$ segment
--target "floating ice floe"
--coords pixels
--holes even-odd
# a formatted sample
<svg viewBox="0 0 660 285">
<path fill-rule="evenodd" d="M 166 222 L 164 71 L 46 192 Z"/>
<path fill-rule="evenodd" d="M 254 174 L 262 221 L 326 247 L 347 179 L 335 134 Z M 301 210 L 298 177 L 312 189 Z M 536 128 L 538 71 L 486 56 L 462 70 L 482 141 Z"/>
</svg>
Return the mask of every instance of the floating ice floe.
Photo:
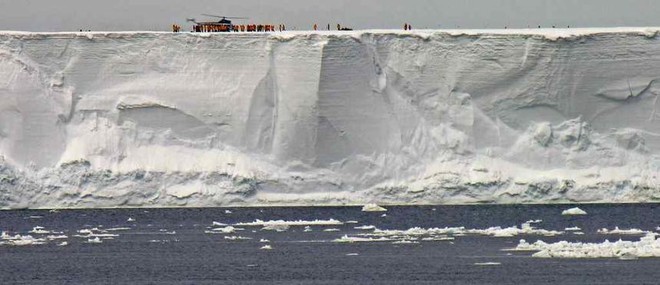
<svg viewBox="0 0 660 285">
<path fill-rule="evenodd" d="M 224 213 L 227 214 L 232 214 L 232 211 L 228 210 L 225 210 Z"/>
<path fill-rule="evenodd" d="M 112 228 L 104 229 L 107 231 L 122 231 L 131 230 L 131 228 L 127 227 L 114 227 L 116 228 Z"/>
<path fill-rule="evenodd" d="M 576 226 L 572 227 L 568 227 L 563 230 L 565 231 L 581 231 L 581 228 L 580 228 Z"/>
<path fill-rule="evenodd" d="M 501 265 L 501 263 L 499 262 L 477 262 L 479 263 L 474 263 L 474 265 L 479 266 L 494 266 Z"/>
<path fill-rule="evenodd" d="M 485 229 L 467 229 L 464 227 L 431 228 L 427 229 L 417 227 L 406 230 L 384 230 L 376 229 L 371 233 L 366 233 L 361 235 L 374 236 L 422 236 L 455 235 L 482 235 L 498 237 L 511 237 L 519 235 L 531 235 L 554 236 L 563 234 L 563 232 L 559 231 L 540 229 L 535 228 L 532 224 L 540 221 L 529 221 L 524 223 L 519 227 L 509 227 L 505 228 L 499 227 L 492 227 Z"/>
<path fill-rule="evenodd" d="M 94 227 L 94 228 L 87 229 L 83 229 L 76 231 L 80 234 L 74 235 L 74 237 L 88 238 L 95 237 L 104 238 L 113 237 L 117 237 L 120 235 L 116 234 L 108 233 L 108 231 Z"/>
<path fill-rule="evenodd" d="M 227 226 L 227 224 L 219 222 L 214 221 L 213 220 L 212 225 L 217 226 Z"/>
<path fill-rule="evenodd" d="M 267 224 L 262 227 L 262 230 L 275 231 L 279 232 L 283 232 L 288 230 L 290 226 L 286 224 Z"/>
<path fill-rule="evenodd" d="M 62 246 L 67 246 L 68 244 L 68 242 L 66 241 L 64 241 L 56 245 L 59 246 L 61 247 Z"/>
<path fill-rule="evenodd" d="M 225 236 L 224 239 L 229 240 L 250 240 L 253 238 L 241 236 Z"/>
<path fill-rule="evenodd" d="M 367 204 L 362 207 L 362 211 L 365 212 L 383 212 L 388 210 L 376 204 L 370 203 L 372 204 Z"/>
<path fill-rule="evenodd" d="M 332 219 L 326 220 L 317 220 L 309 221 L 301 220 L 293 221 L 275 220 L 265 221 L 257 219 L 253 222 L 241 223 L 237 223 L 233 225 L 238 226 L 262 226 L 262 230 L 269 230 L 281 232 L 288 230 L 289 227 L 294 226 L 312 226 L 310 225 L 319 226 L 324 226 L 343 225 L 343 222 L 336 220 Z"/>
<path fill-rule="evenodd" d="M 346 256 L 357 256 L 360 254 L 356 253 L 350 253 L 346 254 Z"/>
<path fill-rule="evenodd" d="M 448 236 L 437 236 L 433 237 L 426 237 L 420 239 L 423 241 L 451 241 L 455 239 L 454 237 Z"/>
<path fill-rule="evenodd" d="M 93 237 L 95 238 L 86 239 L 88 240 L 84 243 L 94 244 L 98 244 L 102 243 L 102 240 L 98 237 Z"/>
<path fill-rule="evenodd" d="M 135 222 L 136 220 L 134 218 L 130 217 L 127 219 L 127 222 Z"/>
<path fill-rule="evenodd" d="M 33 245 L 40 245 L 46 243 L 46 239 L 39 238 L 35 238 L 30 235 L 11 235 L 3 231 L 0 237 L 1 240 L 0 245 L 22 246 Z"/>
<path fill-rule="evenodd" d="M 348 220 L 350 221 L 345 221 L 345 224 L 356 224 L 359 222 L 355 220 Z"/>
<path fill-rule="evenodd" d="M 259 242 L 262 243 L 268 243 L 271 241 L 269 240 L 261 238 Z"/>
<path fill-rule="evenodd" d="M 562 241 L 554 243 L 547 243 L 540 241 L 531 244 L 521 239 L 518 246 L 511 250 L 520 251 L 537 251 L 531 256 L 539 258 L 608 258 L 633 259 L 647 257 L 660 257 L 660 240 L 656 239 L 656 233 L 648 233 L 637 241 L 624 241 L 620 240 L 613 242 L 606 240 L 602 243 L 592 243 L 572 242 Z"/>
<path fill-rule="evenodd" d="M 213 228 L 210 230 L 205 231 L 205 233 L 216 234 L 222 234 L 233 233 L 238 229 L 232 226 L 225 226 L 227 227 L 217 228 Z"/>
<path fill-rule="evenodd" d="M 27 233 L 38 234 L 49 234 L 54 233 L 48 230 L 45 230 L 45 228 L 40 226 L 39 226 L 32 227 L 34 228 Z"/>
<path fill-rule="evenodd" d="M 51 241 L 53 240 L 62 239 L 66 239 L 69 237 L 65 235 L 49 235 L 45 237 L 47 238 L 46 239 Z"/>
<path fill-rule="evenodd" d="M 384 241 L 450 241 L 454 240 L 456 236 L 471 235 L 480 235 L 498 237 L 512 237 L 520 235 L 556 236 L 564 233 L 561 231 L 548 230 L 535 228 L 532 224 L 542 222 L 539 220 L 532 220 L 524 223 L 519 227 L 511 227 L 505 228 L 497 227 L 493 227 L 485 229 L 468 229 L 464 227 L 426 228 L 415 227 L 405 230 L 387 230 L 375 229 L 371 232 L 367 233 L 359 233 L 356 238 L 346 235 L 333 241 L 337 242 L 361 242 Z"/>
<path fill-rule="evenodd" d="M 577 207 L 573 207 L 575 208 L 572 208 L 562 211 L 562 215 L 587 215 L 587 212 Z"/>
<path fill-rule="evenodd" d="M 312 226 L 305 226 L 303 232 L 311 232 L 313 231 L 311 227 Z"/>
<path fill-rule="evenodd" d="M 401 240 L 393 241 L 392 244 L 419 244 L 419 242 L 407 239 L 403 239 L 405 240 Z"/>
<path fill-rule="evenodd" d="M 333 242 L 344 243 L 367 242 L 388 242 L 393 241 L 395 240 L 389 238 L 383 237 L 374 238 L 372 237 L 357 237 L 345 235 L 341 237 L 334 240 L 333 241 Z"/>
<path fill-rule="evenodd" d="M 362 226 L 354 227 L 354 229 L 363 230 L 373 230 L 377 228 L 373 225 L 364 225 Z"/>
<path fill-rule="evenodd" d="M 606 228 L 604 228 L 597 230 L 597 233 L 601 234 L 618 235 L 644 235 L 650 232 L 639 229 L 631 228 L 633 229 L 619 229 L 619 227 L 615 227 L 614 229 L 610 230 Z"/>
<path fill-rule="evenodd" d="M 257 219 L 253 222 L 239 223 L 233 224 L 236 226 L 256 226 L 277 225 L 300 226 L 324 226 L 343 225 L 343 222 L 334 219 L 324 220 L 315 220 L 311 221 L 301 220 L 293 221 L 275 220 L 265 221 Z"/>
<path fill-rule="evenodd" d="M 327 229 L 322 230 L 325 232 L 336 232 L 340 231 L 340 229 L 334 228 L 329 228 Z"/>
<path fill-rule="evenodd" d="M 265 245 L 263 246 L 259 249 L 266 250 L 272 250 L 272 246 L 270 245 Z"/>
</svg>

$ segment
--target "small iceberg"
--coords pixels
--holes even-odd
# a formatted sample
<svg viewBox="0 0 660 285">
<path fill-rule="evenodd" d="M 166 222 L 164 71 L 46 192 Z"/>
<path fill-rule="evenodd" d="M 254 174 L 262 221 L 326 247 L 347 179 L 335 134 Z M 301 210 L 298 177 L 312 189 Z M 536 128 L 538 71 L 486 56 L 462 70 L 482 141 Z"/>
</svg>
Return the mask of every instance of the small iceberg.
<svg viewBox="0 0 660 285">
<path fill-rule="evenodd" d="M 563 211 L 562 214 L 563 215 L 586 215 L 587 213 L 587 212 L 577 207 L 569 209 Z"/>
<path fill-rule="evenodd" d="M 376 204 L 370 203 L 372 204 L 367 204 L 362 207 L 362 211 L 365 212 L 384 212 L 388 210 Z"/>
<path fill-rule="evenodd" d="M 99 237 L 95 237 L 95 238 L 88 239 L 86 243 L 93 244 L 98 244 L 102 243 L 102 241 Z"/>
</svg>

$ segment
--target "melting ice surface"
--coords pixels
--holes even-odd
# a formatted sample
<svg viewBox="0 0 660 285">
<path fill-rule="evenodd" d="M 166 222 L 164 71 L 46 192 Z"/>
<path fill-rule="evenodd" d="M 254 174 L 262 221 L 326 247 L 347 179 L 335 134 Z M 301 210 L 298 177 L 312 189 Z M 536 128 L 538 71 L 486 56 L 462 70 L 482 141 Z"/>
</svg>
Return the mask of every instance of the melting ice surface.
<svg viewBox="0 0 660 285">
<path fill-rule="evenodd" d="M 304 205 L 424 204 L 502 202 L 614 202 L 657 201 L 660 169 L 660 115 L 658 111 L 660 46 L 657 28 L 613 28 L 605 29 L 576 29 L 314 32 L 205 34 L 132 32 L 86 33 L 42 33 L 0 32 L 0 208 L 42 207 L 46 208 L 139 206 Z"/>
</svg>

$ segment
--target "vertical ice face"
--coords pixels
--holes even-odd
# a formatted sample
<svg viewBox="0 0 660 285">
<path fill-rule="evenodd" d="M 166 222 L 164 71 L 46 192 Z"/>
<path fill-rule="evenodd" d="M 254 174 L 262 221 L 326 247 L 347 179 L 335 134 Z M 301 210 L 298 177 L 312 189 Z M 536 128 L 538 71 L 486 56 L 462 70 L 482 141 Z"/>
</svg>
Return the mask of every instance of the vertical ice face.
<svg viewBox="0 0 660 285">
<path fill-rule="evenodd" d="M 51 79 L 41 72 L 29 58 L 22 58 L 18 55 L 0 50 L 0 148 L 3 154 L 12 162 L 22 167 L 31 166 L 37 168 L 53 166 L 58 160 L 65 146 L 65 138 L 64 125 L 68 110 L 66 94 L 54 90 L 58 83 L 54 82 L 47 82 Z"/>
<path fill-rule="evenodd" d="M 0 33 L 0 176 L 0 205 L 64 205 L 68 206 L 274 204 L 393 202 L 400 203 L 583 201 L 648 201 L 657 199 L 660 137 L 657 108 L 660 49 L 656 35 L 643 30 L 575 30 L 542 31 L 422 31 L 402 34 L 392 31 L 254 34 L 87 33 L 75 34 Z"/>
</svg>

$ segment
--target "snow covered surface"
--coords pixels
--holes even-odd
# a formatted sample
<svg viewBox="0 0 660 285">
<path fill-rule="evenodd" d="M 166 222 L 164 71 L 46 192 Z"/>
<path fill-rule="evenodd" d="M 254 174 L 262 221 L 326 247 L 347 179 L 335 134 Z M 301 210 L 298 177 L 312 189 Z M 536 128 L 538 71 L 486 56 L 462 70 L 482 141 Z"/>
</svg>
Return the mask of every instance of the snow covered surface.
<svg viewBox="0 0 660 285">
<path fill-rule="evenodd" d="M 142 32 L 54 33 L 0 32 L 0 208 L 264 205 L 399 204 L 474 203 L 648 202 L 660 200 L 659 184 L 660 162 L 660 129 L 658 108 L 660 52 L 659 28 L 456 30 L 252 33 L 204 34 Z"/>
</svg>

